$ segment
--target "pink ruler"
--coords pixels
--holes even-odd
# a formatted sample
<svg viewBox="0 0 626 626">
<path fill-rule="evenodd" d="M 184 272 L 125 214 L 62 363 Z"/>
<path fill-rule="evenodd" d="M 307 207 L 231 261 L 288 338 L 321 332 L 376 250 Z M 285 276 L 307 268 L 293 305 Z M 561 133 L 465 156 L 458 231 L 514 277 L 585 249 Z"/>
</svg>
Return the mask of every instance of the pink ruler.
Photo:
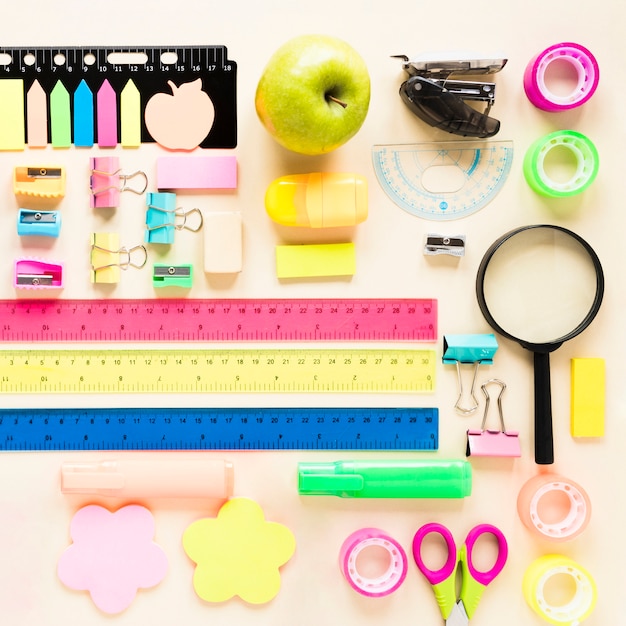
<svg viewBox="0 0 626 626">
<path fill-rule="evenodd" d="M 63 341 L 305 341 L 319 340 L 340 341 L 408 341 L 432 342 L 437 340 L 437 300 L 433 299 L 175 299 L 141 300 L 124 299 L 90 300 L 57 299 L 53 300 L 0 300 L 0 340 L 6 342 Z"/>
</svg>

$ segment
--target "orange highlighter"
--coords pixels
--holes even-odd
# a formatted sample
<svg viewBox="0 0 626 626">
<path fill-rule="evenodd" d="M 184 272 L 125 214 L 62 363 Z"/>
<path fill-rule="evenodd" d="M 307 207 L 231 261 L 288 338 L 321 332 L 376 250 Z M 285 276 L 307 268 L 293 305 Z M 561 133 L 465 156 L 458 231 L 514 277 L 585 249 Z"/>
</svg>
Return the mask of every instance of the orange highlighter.
<svg viewBox="0 0 626 626">
<path fill-rule="evenodd" d="M 232 463 L 219 459 L 196 458 L 171 456 L 153 456 L 148 454 L 138 457 L 75 463 L 67 462 L 61 466 L 61 490 L 64 495 L 83 494 L 125 498 L 139 498 L 146 497 L 227 499 L 233 494 L 234 472 Z"/>
<path fill-rule="evenodd" d="M 272 220 L 284 226 L 319 228 L 352 226 L 362 222 L 368 217 L 368 193 L 366 177 L 353 173 L 311 173 L 283 176 L 273 181 L 266 190 L 265 201 L 266 211 Z"/>
</svg>

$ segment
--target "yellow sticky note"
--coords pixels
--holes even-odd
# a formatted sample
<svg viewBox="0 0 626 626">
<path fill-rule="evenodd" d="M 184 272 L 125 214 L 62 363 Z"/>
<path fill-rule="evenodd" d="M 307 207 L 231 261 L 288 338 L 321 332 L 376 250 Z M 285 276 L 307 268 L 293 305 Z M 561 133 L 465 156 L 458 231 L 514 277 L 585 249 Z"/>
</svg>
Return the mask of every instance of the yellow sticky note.
<svg viewBox="0 0 626 626">
<path fill-rule="evenodd" d="M 292 278 L 338 276 L 354 275 L 356 270 L 355 245 L 351 243 L 316 244 L 286 245 L 276 246 L 276 265 L 278 278 Z"/>
<path fill-rule="evenodd" d="M 600 437 L 604 435 L 605 401 L 605 363 L 603 358 L 572 358 L 571 363 L 571 400 L 570 425 L 571 437 Z"/>
<path fill-rule="evenodd" d="M 250 604 L 263 604 L 273 599 L 280 590 L 280 568 L 290 560 L 295 550 L 295 537 L 287 527 L 279 523 L 267 521 L 261 508 L 255 501 L 240 497 L 231 499 L 222 506 L 216 518 L 203 518 L 192 523 L 183 534 L 183 546 L 186 553 L 196 564 L 193 580 L 194 588 L 199 597 L 209 602 L 223 602 L 237 595 Z"/>
<path fill-rule="evenodd" d="M 25 146 L 24 90 L 23 80 L 19 79 L 6 79 L 0 81 L 0 150 L 23 150 Z"/>
</svg>

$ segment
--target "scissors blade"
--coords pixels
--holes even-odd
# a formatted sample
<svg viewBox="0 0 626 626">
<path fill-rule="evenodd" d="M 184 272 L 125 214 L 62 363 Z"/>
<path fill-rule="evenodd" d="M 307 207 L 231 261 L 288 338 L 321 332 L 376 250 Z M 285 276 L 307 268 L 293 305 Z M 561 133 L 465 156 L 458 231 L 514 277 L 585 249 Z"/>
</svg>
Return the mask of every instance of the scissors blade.
<svg viewBox="0 0 626 626">
<path fill-rule="evenodd" d="M 447 619 L 445 623 L 446 626 L 469 626 L 469 619 L 466 612 L 462 601 L 458 601 L 455 605 Z"/>
</svg>

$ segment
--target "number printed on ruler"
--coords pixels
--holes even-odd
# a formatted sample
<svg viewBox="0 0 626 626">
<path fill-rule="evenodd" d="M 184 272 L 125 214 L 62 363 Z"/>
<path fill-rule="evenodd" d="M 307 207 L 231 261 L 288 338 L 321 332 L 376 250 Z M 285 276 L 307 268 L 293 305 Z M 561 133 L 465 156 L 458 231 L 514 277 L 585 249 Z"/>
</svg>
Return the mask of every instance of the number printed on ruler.
<svg viewBox="0 0 626 626">
<path fill-rule="evenodd" d="M 435 384 L 435 351 L 411 349 L 267 349 L 189 350 L 114 350 L 12 350 L 0 352 L 0 393 L 123 393 L 286 392 L 432 392 Z"/>
</svg>

